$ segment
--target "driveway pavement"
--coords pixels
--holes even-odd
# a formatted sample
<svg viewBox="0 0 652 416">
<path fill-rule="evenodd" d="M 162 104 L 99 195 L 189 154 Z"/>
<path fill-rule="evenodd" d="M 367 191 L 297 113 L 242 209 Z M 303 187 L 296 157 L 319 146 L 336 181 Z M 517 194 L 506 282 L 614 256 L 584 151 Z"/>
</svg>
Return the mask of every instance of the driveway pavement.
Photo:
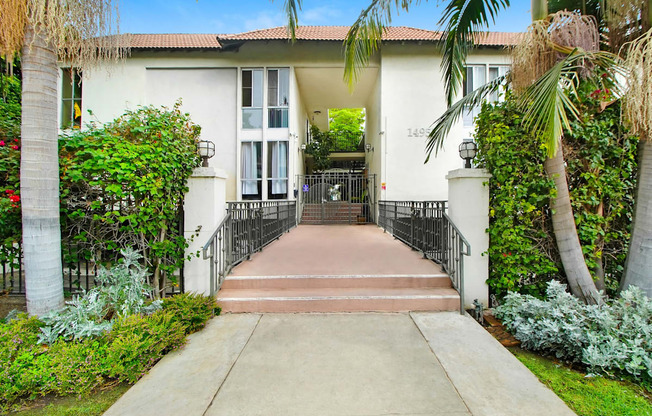
<svg viewBox="0 0 652 416">
<path fill-rule="evenodd" d="M 495 415 L 574 415 L 561 400 L 543 385 L 521 364 L 470 317 L 453 313 L 362 314 L 232 314 L 213 318 L 204 330 L 191 336 L 187 345 L 181 350 L 168 355 L 106 412 L 106 416 L 127 415 L 147 416 L 152 415 L 214 416 L 265 415 L 353 416 L 398 415 L 468 416 Z"/>
</svg>

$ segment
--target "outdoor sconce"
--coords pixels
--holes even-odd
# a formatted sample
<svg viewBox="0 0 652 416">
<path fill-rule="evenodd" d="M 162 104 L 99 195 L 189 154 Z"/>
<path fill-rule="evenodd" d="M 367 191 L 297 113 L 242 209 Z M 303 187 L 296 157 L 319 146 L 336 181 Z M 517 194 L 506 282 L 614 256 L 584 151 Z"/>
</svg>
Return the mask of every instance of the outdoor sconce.
<svg viewBox="0 0 652 416">
<path fill-rule="evenodd" d="M 465 162 L 465 168 L 471 168 L 471 160 L 476 156 L 477 152 L 477 145 L 472 139 L 468 138 L 463 140 L 459 147 L 459 152 L 460 156 Z"/>
<path fill-rule="evenodd" d="M 304 151 L 305 151 L 307 147 L 305 143 L 304 143 L 300 145 L 299 151 L 303 152 Z"/>
<path fill-rule="evenodd" d="M 198 149 L 200 156 L 202 159 L 202 167 L 208 167 L 208 159 L 212 158 L 215 154 L 215 145 L 212 141 L 202 140 L 198 144 Z"/>
<path fill-rule="evenodd" d="M 365 146 L 365 150 L 368 152 L 373 152 L 374 150 L 374 148 L 370 145 L 372 144 L 367 143 Z"/>
</svg>

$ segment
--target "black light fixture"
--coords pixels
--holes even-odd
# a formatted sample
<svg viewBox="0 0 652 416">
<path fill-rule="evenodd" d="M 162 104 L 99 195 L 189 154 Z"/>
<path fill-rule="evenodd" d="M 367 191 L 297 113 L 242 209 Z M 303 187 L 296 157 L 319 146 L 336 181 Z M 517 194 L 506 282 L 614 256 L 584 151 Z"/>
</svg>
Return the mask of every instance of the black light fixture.
<svg viewBox="0 0 652 416">
<path fill-rule="evenodd" d="M 199 154 L 202 159 L 202 167 L 208 167 L 208 159 L 212 158 L 215 154 L 215 145 L 212 141 L 202 140 L 198 144 L 198 148 Z"/>
<path fill-rule="evenodd" d="M 367 143 L 365 146 L 365 150 L 368 152 L 373 152 L 374 150 L 374 149 L 371 144 Z"/>
<path fill-rule="evenodd" d="M 471 160 L 476 157 L 477 151 L 477 146 L 473 139 L 467 138 L 462 141 L 459 147 L 459 152 L 460 156 L 465 162 L 465 168 L 471 168 Z"/>
</svg>

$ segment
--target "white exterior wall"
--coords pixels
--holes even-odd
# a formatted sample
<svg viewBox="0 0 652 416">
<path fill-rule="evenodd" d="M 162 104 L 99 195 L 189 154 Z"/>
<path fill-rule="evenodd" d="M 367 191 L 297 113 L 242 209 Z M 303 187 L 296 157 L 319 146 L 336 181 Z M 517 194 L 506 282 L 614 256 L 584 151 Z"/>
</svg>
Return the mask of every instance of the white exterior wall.
<svg viewBox="0 0 652 416">
<path fill-rule="evenodd" d="M 313 113 L 304 96 L 310 88 L 324 88 L 324 85 L 313 85 L 305 79 L 299 84 L 296 68 L 321 68 L 330 70 L 342 68 L 341 42 L 298 42 L 293 45 L 279 41 L 245 43 L 238 52 L 196 51 L 137 51 L 122 63 L 111 65 L 107 74 L 105 70 L 85 71 L 82 97 L 83 123 L 91 121 L 107 122 L 122 114 L 126 110 L 149 104 L 173 104 L 181 95 L 184 110 L 189 111 L 193 120 L 202 126 L 202 138 L 215 141 L 217 156 L 211 160 L 210 165 L 225 170 L 229 178 L 227 184 L 227 199 L 232 200 L 240 198 L 240 145 L 243 134 L 272 138 L 289 137 L 288 198 L 292 199 L 297 174 L 303 173 L 303 154 L 298 151 L 306 136 L 305 122 Z M 367 95 L 364 101 L 352 96 L 350 106 L 360 107 L 363 102 L 367 110 L 366 137 L 375 150 L 365 156 L 370 173 L 377 175 L 377 199 L 396 200 L 443 200 L 448 198 L 446 173 L 463 165 L 456 149 L 463 138 L 470 137 L 471 130 L 463 127 L 461 121 L 451 132 L 444 148 L 425 165 L 425 134 L 431 125 L 446 109 L 444 86 L 440 74 L 440 55 L 433 43 L 383 43 L 382 52 L 372 59 L 371 66 L 379 68 L 370 85 L 363 88 Z M 257 133 L 241 130 L 241 91 L 239 79 L 242 68 L 290 68 L 289 129 L 263 129 Z M 503 49 L 482 49 L 474 52 L 468 59 L 469 64 L 509 65 L 509 57 Z M 266 174 L 267 157 L 263 157 L 263 169 Z M 94 116 L 90 119 L 86 110 L 93 110 Z M 386 191 L 381 190 L 381 183 L 386 183 Z M 346 107 L 347 103 L 342 101 L 339 106 Z M 268 114 L 264 111 L 264 126 Z"/>
<path fill-rule="evenodd" d="M 386 144 L 383 154 L 384 179 L 387 189 L 381 192 L 379 199 L 392 200 L 448 200 L 448 187 L 445 177 L 448 171 L 460 167 L 462 163 L 458 153 L 458 147 L 464 137 L 469 137 L 470 129 L 465 129 L 460 121 L 451 131 L 443 147 L 435 157 L 434 151 L 429 162 L 424 164 L 426 156 L 425 149 L 427 134 L 431 125 L 447 108 L 444 85 L 440 74 L 441 56 L 433 44 L 398 44 L 383 44 L 381 69 L 382 77 L 382 117 L 385 124 L 385 133 L 383 139 Z M 505 52 L 493 50 L 479 50 L 469 57 L 468 63 L 496 63 L 505 64 L 509 62 Z"/>
</svg>

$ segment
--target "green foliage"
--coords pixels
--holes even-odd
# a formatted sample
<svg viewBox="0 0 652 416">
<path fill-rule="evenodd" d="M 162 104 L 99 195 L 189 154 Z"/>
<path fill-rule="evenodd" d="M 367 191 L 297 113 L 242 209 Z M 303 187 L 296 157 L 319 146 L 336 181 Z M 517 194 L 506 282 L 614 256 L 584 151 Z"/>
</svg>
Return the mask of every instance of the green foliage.
<svg viewBox="0 0 652 416">
<path fill-rule="evenodd" d="M 164 311 L 170 313 L 176 321 L 180 322 L 184 327 L 187 334 L 195 332 L 203 328 L 207 320 L 216 315 L 220 315 L 221 309 L 217 305 L 214 297 L 190 293 L 184 293 L 163 300 L 162 307 Z"/>
<path fill-rule="evenodd" d="M 149 316 L 132 315 L 116 321 L 112 330 L 107 336 L 109 345 L 106 358 L 109 368 L 108 376 L 118 380 L 133 383 L 139 379 L 157 362 L 167 353 L 183 345 L 185 341 L 184 326 L 170 313 L 161 311 Z"/>
<path fill-rule="evenodd" d="M 141 256 L 132 250 L 122 250 L 124 258 L 110 269 L 100 267 L 97 279 L 99 283 L 88 292 L 73 297 L 62 310 L 53 312 L 43 318 L 45 325 L 41 330 L 39 342 L 51 344 L 58 339 L 73 340 L 101 335 L 111 329 L 113 317 L 125 317 L 132 314 L 152 312 L 160 308 L 160 301 L 146 305 L 145 300 L 151 297 L 151 291 L 145 284 L 148 271 L 138 263 Z"/>
<path fill-rule="evenodd" d="M 20 94 L 20 80 L 0 73 L 2 94 L 7 100 L 0 100 L 0 263 L 17 265 L 19 254 L 18 245 L 21 240 L 22 233 L 20 199 L 19 171 L 20 161 L 20 133 L 21 117 Z"/>
<path fill-rule="evenodd" d="M 202 328 L 210 317 L 219 313 L 214 298 L 197 295 L 178 295 L 165 300 L 165 308 L 150 315 L 134 314 L 123 316 L 117 315 L 110 330 L 99 335 L 71 340 L 60 338 L 48 345 L 38 343 L 39 337 L 45 324 L 34 317 L 30 318 L 23 314 L 5 323 L 0 323 L 0 414 L 18 401 L 52 393 L 59 395 L 86 394 L 92 390 L 121 381 L 134 383 L 166 354 L 184 344 L 186 334 Z"/>
<path fill-rule="evenodd" d="M 541 296 L 545 282 L 553 278 L 560 278 L 562 271 L 552 229 L 549 201 L 555 194 L 554 183 L 546 176 L 543 166 L 546 156 L 546 150 L 540 138 L 532 136 L 521 124 L 523 114 L 509 97 L 504 103 L 484 106 L 476 122 L 476 138 L 479 148 L 477 160 L 479 166 L 487 168 L 493 176 L 490 182 L 490 246 L 488 253 L 490 262 L 489 285 L 497 295 L 502 296 L 510 290 Z M 580 111 L 580 120 L 571 123 L 572 131 L 564 133 L 564 147 L 571 200 L 580 239 L 587 263 L 596 280 L 603 281 L 607 292 L 611 294 L 617 289 L 625 261 L 632 212 L 636 170 L 636 137 L 631 136 L 621 125 L 617 103 L 601 112 L 600 103 L 606 93 L 596 94 L 593 86 L 587 82 L 578 89 L 580 100 L 575 104 Z"/>
<path fill-rule="evenodd" d="M 588 377 L 583 373 L 570 369 L 554 360 L 523 350 L 512 350 L 513 354 L 549 388 L 558 396 L 574 411 L 579 415 L 588 416 L 633 416 L 652 415 L 652 403 L 646 397 L 645 391 L 640 387 L 631 383 L 600 377 Z"/>
<path fill-rule="evenodd" d="M 311 140 L 306 147 L 306 153 L 312 156 L 313 160 L 312 168 L 314 172 L 321 172 L 327 169 L 331 166 L 331 160 L 328 158 L 334 146 L 335 142 L 334 136 L 326 132 L 320 131 L 318 127 L 312 125 L 310 128 L 311 136 Z"/>
<path fill-rule="evenodd" d="M 22 409 L 12 414 L 16 416 L 101 416 L 107 410 L 127 391 L 130 386 L 124 384 L 113 387 L 108 387 L 82 395 L 78 395 L 58 398 L 48 398 L 47 403 L 44 407 L 39 407 L 37 402 L 36 406 L 28 405 L 26 409 Z"/>
<path fill-rule="evenodd" d="M 174 273 L 184 263 L 184 252 L 188 244 L 178 228 L 178 215 L 187 189 L 187 180 L 200 161 L 197 150 L 200 127 L 192 124 L 188 114 L 181 113 L 179 101 L 173 109 L 145 107 L 129 112 L 102 128 L 94 128 L 79 132 L 61 141 L 61 195 L 63 202 L 63 222 L 68 235 L 84 249 L 79 252 L 69 253 L 70 256 L 92 257 L 99 262 L 112 260 L 118 248 L 133 247 L 142 253 L 152 279 L 151 284 L 157 297 L 163 292 L 168 281 L 176 284 Z"/>
<path fill-rule="evenodd" d="M 639 288 L 631 288 L 621 293 L 621 297 L 610 304 L 605 302 L 599 305 L 586 305 L 565 291 L 566 286 L 554 281 L 548 283 L 546 300 L 541 300 L 528 295 L 521 295 L 513 292 L 506 296 L 503 303 L 495 310 L 496 315 L 522 344 L 524 348 L 536 351 L 542 351 L 562 359 L 586 365 L 590 372 L 623 375 L 628 375 L 640 380 L 649 386 L 652 381 L 652 357 L 650 353 L 652 346 L 652 302 Z"/>
<path fill-rule="evenodd" d="M 490 241 L 488 253 L 490 262 L 488 283 L 494 292 L 501 296 L 510 291 L 516 291 L 534 294 L 540 293 L 545 282 L 557 275 L 559 269 L 554 252 L 554 242 L 550 237 L 552 233 L 548 206 L 550 198 L 554 195 L 554 182 L 546 177 L 543 167 L 546 152 L 540 140 L 531 137 L 521 125 L 522 117 L 515 102 L 508 100 L 495 106 L 484 106 L 476 122 L 476 139 L 479 148 L 476 160 L 479 166 L 486 168 L 493 176 L 490 182 L 490 226 L 488 230 Z"/>
<path fill-rule="evenodd" d="M 364 135 L 365 109 L 356 109 L 344 108 L 342 109 L 329 109 L 329 133 L 334 136 L 335 141 L 334 148 L 339 151 L 354 151 L 358 149 Z"/>
</svg>

